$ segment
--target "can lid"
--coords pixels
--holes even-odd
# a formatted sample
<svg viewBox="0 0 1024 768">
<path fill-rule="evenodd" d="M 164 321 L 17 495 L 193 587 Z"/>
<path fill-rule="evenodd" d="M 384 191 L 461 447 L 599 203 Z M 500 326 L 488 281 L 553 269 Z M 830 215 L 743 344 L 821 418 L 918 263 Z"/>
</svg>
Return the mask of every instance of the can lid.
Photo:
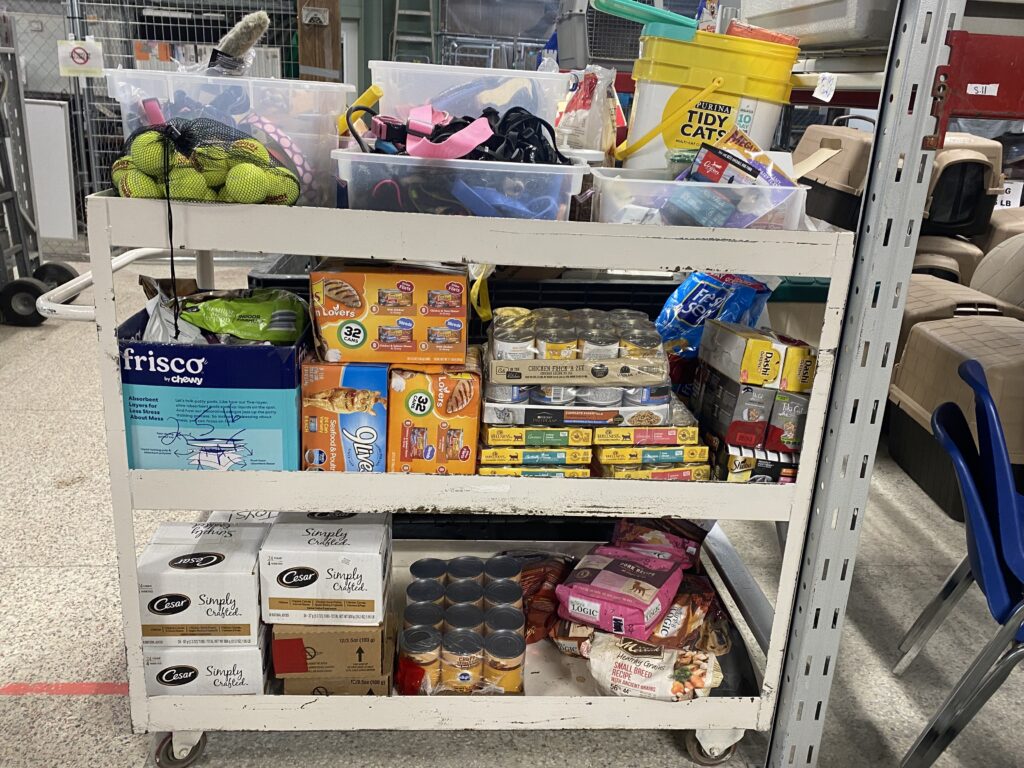
<svg viewBox="0 0 1024 768">
<path fill-rule="evenodd" d="M 485 572 L 488 577 L 495 580 L 512 578 L 519 575 L 522 569 L 521 565 L 518 559 L 514 557 L 506 555 L 493 556 L 485 562 Z"/>
<path fill-rule="evenodd" d="M 445 587 L 440 581 L 433 579 L 417 579 L 409 584 L 406 590 L 406 595 L 409 602 L 434 602 L 442 598 L 445 593 Z"/>
<path fill-rule="evenodd" d="M 496 603 L 514 603 L 523 598 L 523 593 L 521 585 L 509 579 L 501 579 L 493 581 L 487 585 L 484 591 L 486 599 Z"/>
<path fill-rule="evenodd" d="M 484 640 L 480 633 L 467 629 L 458 629 L 445 633 L 442 643 L 444 651 L 456 654 L 478 654 L 483 650 Z"/>
<path fill-rule="evenodd" d="M 471 629 L 480 626 L 484 620 L 484 615 L 482 609 L 471 603 L 460 603 L 449 607 L 444 614 L 445 622 L 456 630 L 465 629 Z"/>
<path fill-rule="evenodd" d="M 407 605 L 404 611 L 404 618 L 407 623 L 415 626 L 422 625 L 433 626 L 442 621 L 444 613 L 442 608 L 434 602 L 418 602 Z"/>
<path fill-rule="evenodd" d="M 449 561 L 447 567 L 448 577 L 453 579 L 472 578 L 476 578 L 482 575 L 484 568 L 484 564 L 481 558 L 474 556 L 460 556 Z"/>
<path fill-rule="evenodd" d="M 614 330 L 604 327 L 586 327 L 580 334 L 582 339 L 592 344 L 601 346 L 608 345 L 617 344 L 619 340 L 619 336 Z"/>
<path fill-rule="evenodd" d="M 471 603 L 480 599 L 484 593 L 484 589 L 481 584 L 473 579 L 467 578 L 449 582 L 445 592 L 447 599 L 453 603 Z"/>
<path fill-rule="evenodd" d="M 522 343 L 530 341 L 534 338 L 534 334 L 533 327 L 524 323 L 521 319 L 516 319 L 500 324 L 493 329 L 492 335 L 495 340 L 510 343 Z"/>
<path fill-rule="evenodd" d="M 440 579 L 445 576 L 447 569 L 447 565 L 443 560 L 436 558 L 423 558 L 413 563 L 410 567 L 410 573 L 414 579 Z"/>
<path fill-rule="evenodd" d="M 485 617 L 486 625 L 494 632 L 505 630 L 511 630 L 517 632 L 523 629 L 525 625 L 525 616 L 523 611 L 512 606 L 503 605 L 494 607 L 487 612 Z"/>
<path fill-rule="evenodd" d="M 485 643 L 486 652 L 491 656 L 509 659 L 521 656 L 526 652 L 526 639 L 515 632 L 507 630 L 494 631 L 487 636 Z"/>
<path fill-rule="evenodd" d="M 442 645 L 442 637 L 440 632 L 431 627 L 418 626 L 404 630 L 399 637 L 399 646 L 401 650 L 412 653 L 424 653 L 436 650 Z"/>
</svg>

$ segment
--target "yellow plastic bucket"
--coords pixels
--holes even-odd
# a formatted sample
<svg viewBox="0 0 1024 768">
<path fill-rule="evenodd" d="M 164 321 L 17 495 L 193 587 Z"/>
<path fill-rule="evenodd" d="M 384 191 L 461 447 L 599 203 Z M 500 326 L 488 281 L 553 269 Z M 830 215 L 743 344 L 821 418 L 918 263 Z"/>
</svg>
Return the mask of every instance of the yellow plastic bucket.
<svg viewBox="0 0 1024 768">
<path fill-rule="evenodd" d="M 666 168 L 666 153 L 671 150 L 697 149 L 704 143 L 714 143 L 735 127 L 741 128 L 763 147 L 770 146 L 783 106 L 789 103 L 792 84 L 792 70 L 799 53 L 798 47 L 699 31 L 689 43 L 649 33 L 658 25 L 648 25 L 641 39 L 640 57 L 634 64 L 633 77 L 637 84 L 626 141 L 616 151 L 626 168 Z"/>
</svg>

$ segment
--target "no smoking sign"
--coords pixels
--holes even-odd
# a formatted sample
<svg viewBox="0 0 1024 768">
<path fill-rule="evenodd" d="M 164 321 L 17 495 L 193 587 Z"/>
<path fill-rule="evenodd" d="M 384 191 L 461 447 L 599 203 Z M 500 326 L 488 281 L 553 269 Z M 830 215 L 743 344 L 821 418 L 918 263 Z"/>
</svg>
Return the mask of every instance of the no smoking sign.
<svg viewBox="0 0 1024 768">
<path fill-rule="evenodd" d="M 59 40 L 58 45 L 58 56 L 60 76 L 103 77 L 103 56 L 102 45 L 95 41 Z"/>
</svg>

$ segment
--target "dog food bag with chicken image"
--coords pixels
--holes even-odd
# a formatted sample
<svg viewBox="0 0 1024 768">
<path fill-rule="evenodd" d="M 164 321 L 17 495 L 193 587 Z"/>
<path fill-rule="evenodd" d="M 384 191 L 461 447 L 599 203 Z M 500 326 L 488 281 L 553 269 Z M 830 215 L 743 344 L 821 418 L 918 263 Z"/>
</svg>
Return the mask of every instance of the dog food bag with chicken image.
<svg viewBox="0 0 1024 768">
<path fill-rule="evenodd" d="M 682 578 L 683 565 L 679 562 L 622 548 L 601 545 L 596 547 L 581 559 L 569 577 L 556 590 L 559 601 L 559 616 L 567 620 L 594 625 L 611 633 L 647 641 L 653 628 L 668 610 Z"/>
<path fill-rule="evenodd" d="M 722 673 L 714 654 L 696 650 L 677 650 L 597 632 L 593 639 L 589 653 L 590 670 L 600 692 L 604 695 L 637 697 L 666 701 L 682 701 L 706 696 L 723 681 Z"/>
<path fill-rule="evenodd" d="M 301 409 L 302 445 L 302 466 L 305 471 L 384 472 L 386 457 L 388 396 L 388 367 L 384 365 L 355 364 L 305 363 L 302 367 Z"/>
<path fill-rule="evenodd" d="M 394 366 L 390 373 L 388 420 L 388 448 L 387 471 L 432 474 L 475 474 L 479 439 L 481 398 L 480 349 L 472 346 L 468 351 L 465 366 Z"/>
</svg>

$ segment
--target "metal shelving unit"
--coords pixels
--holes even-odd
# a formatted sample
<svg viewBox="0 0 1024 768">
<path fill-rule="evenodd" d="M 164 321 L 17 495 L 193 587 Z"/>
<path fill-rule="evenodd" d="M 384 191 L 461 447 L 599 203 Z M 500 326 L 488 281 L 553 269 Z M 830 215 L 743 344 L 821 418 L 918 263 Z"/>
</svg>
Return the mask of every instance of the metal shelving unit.
<svg viewBox="0 0 1024 768">
<path fill-rule="evenodd" d="M 667 728 L 696 730 L 705 749 L 724 755 L 746 730 L 769 730 L 774 715 L 815 480 L 815 461 L 822 436 L 852 265 L 852 234 L 636 227 L 583 223 L 545 222 L 296 208 L 172 204 L 174 247 L 214 252 L 221 251 L 286 252 L 368 259 L 483 261 L 512 265 L 619 268 L 627 248 L 633 268 L 669 270 L 707 269 L 830 278 L 818 369 L 805 436 L 802 469 L 795 484 L 775 487 L 710 483 L 654 483 L 641 481 L 259 472 L 222 473 L 128 470 L 116 334 L 112 252 L 119 247 L 166 247 L 166 202 L 121 199 L 105 193 L 88 198 L 89 230 L 113 498 L 133 723 L 139 731 L 171 730 L 189 746 L 198 731 L 226 729 L 491 728 Z M 678 704 L 595 696 L 586 671 L 542 643 L 530 649 L 526 697 L 453 697 L 331 698 L 274 696 L 148 697 L 143 686 L 133 509 L 335 509 L 340 504 L 358 511 L 555 515 L 627 515 L 784 521 L 789 527 L 774 613 L 746 603 L 753 598 L 736 589 L 734 617 L 745 635 L 766 640 L 759 696 L 717 697 Z M 438 545 L 397 542 L 395 579 L 401 579 L 402 564 Z M 434 241 L 437 231 L 444 231 L 444 250 L 411 246 Z M 723 572 L 718 576 L 726 587 L 743 581 L 742 575 Z M 491 552 L 505 544 L 481 542 L 468 547 Z M 766 624 L 752 627 L 744 617 Z"/>
</svg>

